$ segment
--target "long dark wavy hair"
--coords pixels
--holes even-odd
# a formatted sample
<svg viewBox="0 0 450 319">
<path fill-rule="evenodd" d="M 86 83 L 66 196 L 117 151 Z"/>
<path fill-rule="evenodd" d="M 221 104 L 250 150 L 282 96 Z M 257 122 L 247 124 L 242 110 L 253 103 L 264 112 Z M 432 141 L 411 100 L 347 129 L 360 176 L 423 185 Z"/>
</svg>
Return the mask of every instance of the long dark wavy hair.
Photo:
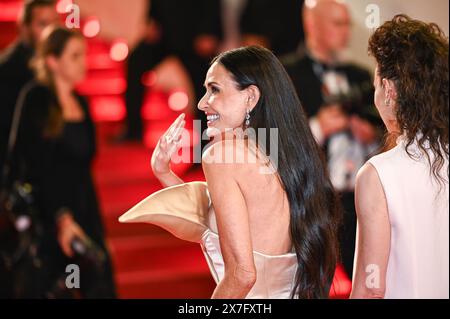
<svg viewBox="0 0 450 319">
<path fill-rule="evenodd" d="M 340 221 L 341 212 L 338 200 L 328 175 L 324 157 L 310 130 L 307 119 L 293 85 L 283 66 L 271 51 L 263 48 L 252 46 L 237 49 L 223 53 L 214 59 L 212 63 L 217 62 L 224 66 L 231 74 L 239 90 L 243 90 L 254 84 L 262 93 L 256 106 L 251 112 L 250 128 L 278 129 L 278 174 L 290 204 L 290 235 L 298 259 L 298 268 L 291 298 L 328 298 L 336 267 L 339 260 L 339 252 L 337 231 Z"/>
<path fill-rule="evenodd" d="M 396 111 L 396 118 L 401 134 L 405 134 L 407 140 L 406 149 L 410 157 L 414 155 L 407 150 L 415 141 L 417 136 L 421 136 L 417 142 L 420 149 L 427 157 L 432 175 L 441 183 L 446 180 L 441 171 L 449 154 L 449 65 L 448 60 L 449 46 L 448 39 L 436 24 L 414 20 L 405 15 L 397 15 L 390 21 L 386 22 L 376 30 L 369 40 L 369 54 L 374 57 L 378 65 L 378 72 L 380 77 L 392 80 L 395 84 L 397 90 Z M 426 150 L 431 150 L 432 158 Z M 447 181 L 448 179 L 448 166 L 447 168 Z"/>
</svg>

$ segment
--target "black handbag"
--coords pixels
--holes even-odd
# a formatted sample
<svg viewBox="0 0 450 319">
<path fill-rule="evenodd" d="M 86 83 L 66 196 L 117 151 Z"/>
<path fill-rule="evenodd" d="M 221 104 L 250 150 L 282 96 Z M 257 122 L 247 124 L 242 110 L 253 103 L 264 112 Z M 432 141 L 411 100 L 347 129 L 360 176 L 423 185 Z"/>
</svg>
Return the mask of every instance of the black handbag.
<svg viewBox="0 0 450 319">
<path fill-rule="evenodd" d="M 5 163 L 2 170 L 0 190 L 0 279 L 10 283 L 10 287 L 1 289 L 0 295 L 4 297 L 19 298 L 30 295 L 29 291 L 30 283 L 21 282 L 24 278 L 23 274 L 32 272 L 42 267 L 38 252 L 40 240 L 42 233 L 42 228 L 36 218 L 37 212 L 35 201 L 33 186 L 29 183 L 18 178 L 12 178 L 11 174 L 13 157 L 15 147 L 25 98 L 26 94 L 33 82 L 24 87 L 17 100 L 14 112 L 13 120 L 9 136 L 8 146 Z"/>
<path fill-rule="evenodd" d="M 0 189 L 0 231 L 7 225 L 13 224 L 17 231 L 24 232 L 30 228 L 33 214 L 35 209 L 34 205 L 33 186 L 29 183 L 16 176 L 11 176 L 14 154 L 24 103 L 25 97 L 30 87 L 35 84 L 32 81 L 21 90 L 16 103 L 8 143 L 6 158 L 2 170 Z"/>
</svg>

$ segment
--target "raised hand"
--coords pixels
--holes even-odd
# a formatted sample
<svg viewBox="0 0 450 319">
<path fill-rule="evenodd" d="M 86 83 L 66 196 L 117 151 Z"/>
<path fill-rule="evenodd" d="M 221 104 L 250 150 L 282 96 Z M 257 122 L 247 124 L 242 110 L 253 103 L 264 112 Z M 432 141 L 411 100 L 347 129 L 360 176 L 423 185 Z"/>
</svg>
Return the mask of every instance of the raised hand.
<svg viewBox="0 0 450 319">
<path fill-rule="evenodd" d="M 183 181 L 171 171 L 170 166 L 171 157 L 179 150 L 181 146 L 180 144 L 183 131 L 186 123 L 185 120 L 185 114 L 183 113 L 176 119 L 165 133 L 161 137 L 152 155 L 151 162 L 152 171 L 164 186 L 173 186 L 182 183 Z"/>
</svg>

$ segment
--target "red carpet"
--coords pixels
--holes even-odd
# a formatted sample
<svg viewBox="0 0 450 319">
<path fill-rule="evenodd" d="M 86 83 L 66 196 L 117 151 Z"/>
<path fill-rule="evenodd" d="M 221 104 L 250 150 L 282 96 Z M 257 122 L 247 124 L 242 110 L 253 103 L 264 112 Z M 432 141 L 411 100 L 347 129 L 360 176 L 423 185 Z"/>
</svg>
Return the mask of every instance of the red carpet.
<svg viewBox="0 0 450 319">
<path fill-rule="evenodd" d="M 119 224 L 117 220 L 120 215 L 144 198 L 161 187 L 152 175 L 149 164 L 151 150 L 138 145 L 110 146 L 100 143 L 98 158 L 94 167 L 96 183 L 107 235 L 107 241 L 111 250 L 115 271 L 115 275 L 119 298 L 209 298 L 215 286 L 200 249 L 199 245 L 186 242 L 178 239 L 160 228 L 151 225 L 141 224 Z M 194 172 L 188 176 L 184 175 L 187 180 L 196 180 L 201 179 L 201 174 Z M 100 137 L 102 133 L 102 124 L 100 124 Z"/>
</svg>

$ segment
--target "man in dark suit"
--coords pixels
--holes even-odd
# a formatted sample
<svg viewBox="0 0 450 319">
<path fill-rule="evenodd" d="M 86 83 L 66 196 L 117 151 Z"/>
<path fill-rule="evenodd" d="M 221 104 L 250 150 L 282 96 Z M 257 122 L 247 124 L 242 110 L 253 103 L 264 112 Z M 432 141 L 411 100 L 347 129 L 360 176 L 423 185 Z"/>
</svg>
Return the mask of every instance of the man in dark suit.
<svg viewBox="0 0 450 319">
<path fill-rule="evenodd" d="M 33 74 L 29 66 L 30 60 L 33 55 L 35 46 L 38 41 L 43 30 L 49 25 L 57 22 L 58 18 L 54 0 L 29 0 L 25 1 L 19 23 L 20 31 L 20 38 L 0 56 L 0 166 L 3 167 L 7 150 L 8 139 L 11 126 L 14 109 L 19 92 L 24 86 L 28 82 L 33 78 Z"/>
<path fill-rule="evenodd" d="M 304 39 L 301 10 L 304 0 L 247 0 L 242 15 L 240 25 L 243 45 L 259 44 L 272 50 L 277 56 L 281 56 L 290 53 L 295 50 Z"/>
<path fill-rule="evenodd" d="M 326 152 L 331 179 L 335 188 L 341 195 L 344 212 L 344 219 L 341 234 L 341 250 L 344 268 L 351 279 L 352 273 L 356 231 L 356 216 L 354 204 L 354 190 L 356 174 L 367 159 L 378 150 L 381 122 L 373 104 L 373 87 L 370 73 L 357 65 L 342 62 L 341 55 L 348 45 L 350 37 L 351 21 L 349 11 L 346 5 L 336 0 L 315 0 L 306 2 L 303 12 L 303 18 L 306 44 L 297 53 L 283 58 L 283 62 L 292 79 L 306 113 L 310 119 L 311 129 L 317 141 Z"/>
<path fill-rule="evenodd" d="M 141 115 L 141 109 L 145 90 L 141 82 L 143 73 L 153 68 L 169 55 L 176 56 L 185 67 L 192 81 L 197 100 L 203 95 L 203 82 L 210 60 L 217 52 L 222 33 L 220 0 L 149 0 L 148 29 L 147 35 L 130 55 L 128 64 L 126 100 L 127 112 L 127 130 L 119 140 L 142 140 L 143 126 Z M 202 118 L 203 114 L 196 114 Z"/>
</svg>

